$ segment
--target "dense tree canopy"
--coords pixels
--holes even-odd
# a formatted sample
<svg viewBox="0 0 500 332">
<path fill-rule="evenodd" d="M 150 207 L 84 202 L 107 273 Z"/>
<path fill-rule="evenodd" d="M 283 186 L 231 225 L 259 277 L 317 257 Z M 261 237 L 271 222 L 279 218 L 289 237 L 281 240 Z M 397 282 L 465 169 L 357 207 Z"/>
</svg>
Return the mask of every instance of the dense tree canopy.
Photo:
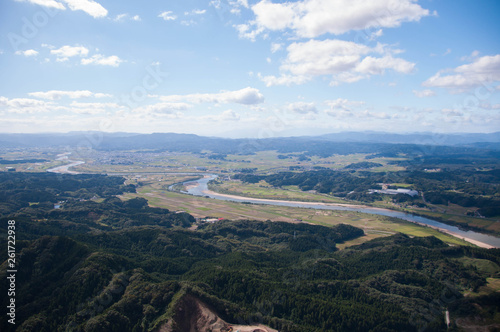
<svg viewBox="0 0 500 332">
<path fill-rule="evenodd" d="M 478 290 L 486 284 L 488 278 L 500 276 L 500 251 L 458 246 L 451 247 L 434 237 L 413 238 L 400 234 L 377 239 L 339 251 L 336 244 L 365 235 L 361 229 L 348 225 L 329 227 L 298 223 L 224 220 L 200 225 L 197 230 L 185 229 L 195 221 L 190 215 L 149 207 L 146 200 L 139 198 L 125 201 L 107 194 L 102 202 L 75 199 L 72 181 L 84 183 L 89 195 L 123 190 L 123 181 L 118 179 L 67 176 L 60 178 L 16 174 L 16 181 L 3 177 L 2 188 L 14 191 L 23 186 L 29 191 L 39 190 L 42 182 L 55 197 L 66 197 L 66 202 L 56 210 L 52 204 L 13 205 L 0 219 L 2 233 L 0 254 L 6 258 L 8 220 L 16 220 L 16 267 L 16 326 L 9 324 L 6 315 L 0 316 L 0 327 L 2 331 L 107 331 L 156 331 L 170 323 L 173 331 L 186 331 L 189 301 L 202 301 L 227 322 L 246 324 L 262 323 L 281 331 L 445 331 L 444 310 L 450 310 L 453 320 L 470 314 L 481 317 L 488 323 L 494 322 L 499 313 L 497 294 L 474 298 L 464 297 L 462 293 Z M 8 288 L 6 260 L 0 271 L 0 284 L 3 290 Z M 2 296 L 1 305 L 5 308 L 9 299 Z"/>
</svg>

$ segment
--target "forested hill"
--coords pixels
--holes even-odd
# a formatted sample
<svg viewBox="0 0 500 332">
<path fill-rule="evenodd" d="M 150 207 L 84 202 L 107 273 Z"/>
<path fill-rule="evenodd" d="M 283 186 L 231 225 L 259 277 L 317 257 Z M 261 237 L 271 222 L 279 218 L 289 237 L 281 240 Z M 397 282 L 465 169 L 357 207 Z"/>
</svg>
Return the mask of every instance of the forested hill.
<svg viewBox="0 0 500 332">
<path fill-rule="evenodd" d="M 446 331 L 443 311 L 450 310 L 453 331 L 463 324 L 498 326 L 500 296 L 486 285 L 500 276 L 500 251 L 466 247 L 451 247 L 435 238 L 411 238 L 400 234 L 371 241 L 359 246 L 339 251 L 335 244 L 362 236 L 364 231 L 348 225 L 329 227 L 292 223 L 224 220 L 211 224 L 200 224 L 197 230 L 186 229 L 195 221 L 189 214 L 148 207 L 146 200 L 136 199 L 123 202 L 114 195 L 135 188 L 123 185 L 123 178 L 94 175 L 77 176 L 50 174 L 25 174 L 5 173 L 0 182 L 2 190 L 16 199 L 7 199 L 2 207 L 0 249 L 1 257 L 7 257 L 7 226 L 9 220 L 16 220 L 16 326 L 8 323 L 9 315 L 0 316 L 0 331 L 180 331 L 226 331 L 234 324 L 268 327 L 282 331 Z M 8 287 L 6 259 L 0 269 L 0 287 L 4 292 Z M 5 309 L 10 299 L 3 295 L 1 304 Z M 39 193 L 40 186 L 47 186 L 47 196 Z M 463 297 L 467 293 L 479 291 L 475 297 Z M 21 187 L 29 194 L 23 197 Z M 54 207 L 54 197 L 60 206 Z"/>
</svg>

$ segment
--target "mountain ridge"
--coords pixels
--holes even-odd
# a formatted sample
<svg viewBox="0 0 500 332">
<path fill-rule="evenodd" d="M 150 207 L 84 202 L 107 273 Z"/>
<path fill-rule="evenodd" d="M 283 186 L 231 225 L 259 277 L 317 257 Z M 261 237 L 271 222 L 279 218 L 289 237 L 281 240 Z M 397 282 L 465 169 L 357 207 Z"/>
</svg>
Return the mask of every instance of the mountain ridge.
<svg viewBox="0 0 500 332">
<path fill-rule="evenodd" d="M 466 145 L 481 143 L 500 143 L 500 132 L 488 133 L 451 133 L 447 134 L 422 132 L 404 134 L 384 132 L 348 132 L 334 133 L 315 136 L 291 136 L 264 138 L 260 139 L 254 138 L 227 138 L 212 136 L 202 136 L 194 134 L 174 133 L 153 133 L 149 134 L 133 133 L 111 133 L 95 131 L 87 132 L 50 133 L 10 134 L 0 134 L 0 142 L 9 147 L 16 145 L 29 147 L 34 146 L 59 146 L 63 145 L 76 146 L 86 141 L 99 145 L 105 143 L 112 145 L 119 143 L 123 144 L 140 141 L 144 144 L 162 141 L 191 143 L 212 142 L 237 142 L 241 143 L 250 141 L 265 143 L 279 140 L 292 141 L 315 141 L 338 142 L 375 143 L 398 144 L 441 145 L 449 146 Z"/>
</svg>

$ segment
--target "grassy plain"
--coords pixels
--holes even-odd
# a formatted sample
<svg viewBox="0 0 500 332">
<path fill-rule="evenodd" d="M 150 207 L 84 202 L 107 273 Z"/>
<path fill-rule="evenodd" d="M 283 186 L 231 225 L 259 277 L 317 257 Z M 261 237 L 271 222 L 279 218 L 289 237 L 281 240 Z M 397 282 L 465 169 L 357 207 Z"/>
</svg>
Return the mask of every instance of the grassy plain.
<svg viewBox="0 0 500 332">
<path fill-rule="evenodd" d="M 328 226 L 343 223 L 362 228 L 367 234 L 363 237 L 338 246 L 341 248 L 362 243 L 378 237 L 387 236 L 400 232 L 412 236 L 435 236 L 450 244 L 470 245 L 464 241 L 430 228 L 417 225 L 409 222 L 401 221 L 385 217 L 357 212 L 320 210 L 267 205 L 248 204 L 224 201 L 167 191 L 168 185 L 178 182 L 179 178 L 165 178 L 160 182 L 158 178 L 164 175 L 150 175 L 140 180 L 144 186 L 140 186 L 135 194 L 129 193 L 122 196 L 123 200 L 135 197 L 142 197 L 148 199 L 150 205 L 176 211 L 182 210 L 191 214 L 196 217 L 218 217 L 230 219 L 246 219 L 294 222 L 304 222 Z M 132 179 L 128 181 L 136 181 Z"/>
<path fill-rule="evenodd" d="M 464 295 L 471 296 L 478 296 L 485 295 L 500 291 L 500 266 L 494 262 L 484 259 L 473 258 L 467 257 L 463 257 L 457 260 L 466 266 L 472 266 L 479 272 L 486 277 L 487 284 L 481 287 L 475 292 L 469 291 Z"/>
<path fill-rule="evenodd" d="M 225 181 L 210 186 L 210 189 L 219 193 L 229 194 L 255 198 L 274 199 L 297 201 L 314 202 L 337 203 L 349 204 L 350 202 L 336 197 L 314 193 L 301 191 L 297 186 L 289 186 L 282 188 L 277 188 L 270 185 L 264 181 L 255 184 L 245 183 L 238 180 L 233 180 L 231 181 Z"/>
<path fill-rule="evenodd" d="M 386 197 L 383 201 L 377 201 L 373 203 L 361 203 L 342 199 L 328 195 L 301 191 L 297 186 L 288 186 L 280 188 L 273 187 L 264 181 L 254 184 L 248 183 L 244 183 L 238 180 L 227 181 L 211 186 L 211 189 L 219 193 L 236 195 L 255 198 L 276 199 L 298 201 L 305 201 L 348 204 L 362 204 L 402 211 L 417 214 L 424 215 L 431 218 L 454 222 L 479 228 L 495 232 L 500 232 L 500 222 L 495 218 L 480 218 L 465 215 L 468 209 L 457 205 L 451 204 L 447 206 L 433 206 L 434 212 L 427 209 L 418 208 L 404 204 L 399 204 L 393 203 L 390 197 Z M 410 185 L 396 184 L 392 184 L 401 187 L 410 187 Z"/>
<path fill-rule="evenodd" d="M 332 224 L 340 222 L 346 222 L 358 224 L 357 217 L 344 212 L 338 215 L 334 214 L 323 216 L 313 213 L 306 209 L 282 208 L 261 205 L 256 206 L 196 198 L 167 192 L 167 185 L 193 179 L 193 175 L 170 174 L 175 172 L 202 173 L 232 174 L 244 168 L 255 168 L 257 174 L 269 174 L 288 170 L 292 167 L 301 167 L 301 170 L 309 170 L 315 167 L 323 167 L 333 169 L 342 169 L 350 164 L 365 161 L 368 154 L 335 155 L 325 158 L 313 156 L 306 160 L 299 161 L 300 153 L 290 153 L 283 159 L 277 151 L 264 151 L 251 155 L 227 155 L 224 160 L 209 159 L 210 152 L 203 156 L 191 153 L 154 153 L 150 151 L 102 152 L 88 150 L 69 155 L 70 160 L 85 160 L 84 164 L 72 168 L 71 170 L 86 173 L 128 174 L 127 183 L 140 184 L 139 195 L 148 198 L 152 206 L 162 206 L 177 210 L 182 209 L 196 216 L 213 215 L 232 219 L 245 218 L 292 221 L 299 219 L 309 222 L 323 224 Z M 274 188 L 263 182 L 256 184 L 246 184 L 236 181 L 226 181 L 215 188 L 218 192 L 258 198 L 324 202 L 345 204 L 350 202 L 332 196 L 303 192 L 299 188 L 292 186 Z M 439 218 L 482 228 L 500 233 L 500 223 L 496 219 L 478 218 L 466 216 L 464 208 L 457 206 L 432 206 L 433 210 L 417 208 L 393 203 L 390 198 L 370 205 L 425 215 L 432 218 Z M 25 159 L 36 158 L 49 160 L 49 162 L 3 166 L 14 167 L 18 171 L 43 172 L 52 167 L 63 165 L 67 161 L 56 161 L 56 155 L 65 151 L 50 150 L 46 151 L 26 150 L 1 154 L 4 159 Z M 393 233 L 397 231 L 412 235 L 426 235 L 438 233 L 427 228 L 422 234 L 421 227 L 403 224 L 397 227 L 384 225 L 382 217 L 370 216 L 366 217 L 374 222 L 365 229 L 373 232 L 371 236 L 382 236 L 377 231 Z M 381 158 L 369 160 L 383 165 L 370 171 L 399 171 L 405 168 L 389 164 L 393 161 L 405 158 Z M 125 161 L 131 161 L 130 165 L 115 164 L 111 162 L 121 155 L 126 155 Z M 457 242 L 454 238 L 439 233 L 438 235 L 450 242 Z M 395 183 L 399 187 L 412 187 L 408 184 Z"/>
<path fill-rule="evenodd" d="M 458 260 L 466 266 L 474 266 L 477 270 L 486 275 L 493 278 L 494 277 L 500 277 L 500 266 L 494 262 L 484 259 L 465 257 L 463 257 Z"/>
<path fill-rule="evenodd" d="M 405 209 L 409 212 L 411 212 L 426 216 L 431 218 L 452 221 L 460 224 L 467 225 L 479 228 L 498 233 L 500 233 L 500 222 L 498 222 L 498 218 L 481 218 L 468 216 L 463 212 L 464 208 L 460 207 L 459 208 L 455 207 L 450 204 L 450 206 L 437 206 L 442 212 L 430 211 L 426 209 Z"/>
<path fill-rule="evenodd" d="M 299 160 L 300 153 L 292 153 L 286 154 L 289 158 L 283 159 L 278 158 L 279 153 L 275 151 L 260 151 L 253 155 L 227 155 L 224 160 L 209 159 L 210 152 L 203 156 L 192 153 L 173 152 L 155 153 L 151 151 L 131 151 L 103 152 L 83 149 L 69 155 L 70 160 L 84 160 L 86 163 L 73 168 L 72 170 L 84 173 L 141 173 L 164 172 L 215 172 L 219 173 L 230 172 L 244 168 L 256 168 L 258 173 L 263 174 L 289 170 L 289 167 L 303 167 L 309 169 L 315 166 L 333 169 L 341 169 L 352 163 L 364 161 L 369 154 L 335 155 L 325 158 L 314 156 L 310 157 L 310 160 Z M 29 164 L 11 165 L 16 166 L 23 171 L 42 171 L 65 163 L 55 160 L 57 154 L 68 152 L 54 149 L 47 149 L 47 151 L 41 151 L 36 150 L 24 150 L 5 152 L 0 155 L 5 159 L 27 159 L 36 158 L 49 160 L 49 162 L 38 164 Z M 400 160 L 405 158 L 376 158 L 370 160 L 384 165 L 371 170 L 376 171 L 395 171 L 405 169 L 398 166 L 390 165 L 389 161 Z M 132 156 L 129 160 L 133 164 L 127 165 L 114 163 L 110 160 L 120 158 L 120 155 Z"/>
<path fill-rule="evenodd" d="M 227 155 L 224 160 L 211 159 L 207 158 L 210 154 L 203 156 L 191 153 L 173 153 L 157 154 L 152 157 L 150 152 L 144 151 L 148 156 L 147 160 L 139 160 L 142 158 L 137 158 L 132 165 L 123 165 L 96 163 L 92 162 L 98 157 L 90 154 L 84 156 L 87 162 L 75 169 L 82 172 L 101 172 L 112 173 L 135 172 L 141 173 L 146 172 L 165 172 L 169 171 L 180 172 L 194 172 L 199 171 L 223 173 L 230 173 L 245 168 L 255 168 L 257 173 L 262 174 L 267 174 L 282 171 L 287 171 L 292 167 L 302 167 L 309 170 L 313 167 L 323 167 L 333 169 L 341 169 L 353 163 L 364 161 L 368 154 L 335 155 L 325 158 L 314 156 L 310 157 L 310 160 L 299 161 L 300 153 L 294 153 L 286 154 L 290 158 L 282 159 L 277 158 L 281 154 L 275 151 L 260 151 L 253 155 Z M 384 165 L 371 170 L 375 171 L 395 171 L 402 170 L 405 168 L 389 164 L 390 161 L 405 159 L 403 158 L 377 158 L 370 160 Z M 140 155 L 139 152 L 134 151 L 131 155 Z"/>
</svg>

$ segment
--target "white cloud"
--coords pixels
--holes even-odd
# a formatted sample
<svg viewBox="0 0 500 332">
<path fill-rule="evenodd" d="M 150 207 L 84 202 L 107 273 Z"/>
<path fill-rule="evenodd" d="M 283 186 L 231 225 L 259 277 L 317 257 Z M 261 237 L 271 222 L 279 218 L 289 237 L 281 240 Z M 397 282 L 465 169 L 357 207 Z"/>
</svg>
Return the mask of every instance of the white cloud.
<svg viewBox="0 0 500 332">
<path fill-rule="evenodd" d="M 479 106 L 483 109 L 488 110 L 495 110 L 499 109 L 500 111 L 500 104 L 483 103 Z"/>
<path fill-rule="evenodd" d="M 141 21 L 141 19 L 139 15 L 131 16 L 129 14 L 125 13 L 121 14 L 118 14 L 113 20 L 113 21 L 118 22 L 123 22 L 127 20 L 137 21 Z"/>
<path fill-rule="evenodd" d="M 206 10 L 194 9 L 195 10 L 184 12 L 185 17 L 186 16 L 192 16 L 190 17 L 204 15 L 206 12 Z M 182 20 L 180 23 L 185 26 L 190 26 L 194 25 L 198 23 L 199 22 L 193 19 L 188 19 L 190 20 Z"/>
<path fill-rule="evenodd" d="M 106 57 L 100 54 L 95 54 L 97 55 L 94 55 L 90 58 L 85 58 L 81 60 L 81 64 L 83 65 L 87 65 L 91 64 L 107 66 L 118 67 L 120 63 L 124 62 L 125 61 L 119 58 L 119 57 L 115 55 Z"/>
<path fill-rule="evenodd" d="M 286 108 L 290 111 L 297 113 L 304 114 L 312 113 L 316 113 L 318 112 L 314 102 L 297 102 L 293 103 L 289 103 Z"/>
<path fill-rule="evenodd" d="M 352 111 L 344 109 L 331 109 L 329 110 L 325 110 L 325 114 L 337 118 L 345 118 L 354 117 L 354 113 Z"/>
<path fill-rule="evenodd" d="M 196 9 L 193 10 L 189 12 L 185 12 L 184 15 L 202 15 L 206 13 L 206 10 Z"/>
<path fill-rule="evenodd" d="M 384 30 L 380 29 L 374 32 L 370 35 L 370 40 L 376 40 L 374 39 L 381 37 L 383 35 L 383 31 Z"/>
<path fill-rule="evenodd" d="M 347 83 L 353 83 L 359 81 L 368 77 L 368 76 L 363 75 L 353 72 L 345 71 L 335 75 L 335 80 L 331 81 L 330 84 L 332 86 L 336 86 L 340 85 L 340 82 Z"/>
<path fill-rule="evenodd" d="M 369 1 L 361 0 L 338 0 L 334 1 L 316 0 L 306 0 L 294 2 L 273 3 L 268 0 L 263 0 L 251 7 L 256 19 L 248 23 L 261 32 L 265 29 L 273 31 L 288 29 L 292 30 L 298 37 L 313 38 L 327 33 L 339 35 L 354 30 L 365 30 L 377 28 L 390 28 L 400 26 L 403 22 L 418 21 L 423 17 L 430 15 L 428 10 L 421 7 L 412 0 L 373 0 Z"/>
<path fill-rule="evenodd" d="M 211 0 L 209 3 L 209 5 L 214 7 L 216 9 L 220 9 L 227 4 L 224 2 L 223 4 L 222 0 Z"/>
<path fill-rule="evenodd" d="M 235 1 L 231 1 L 233 4 L 242 6 L 246 8 L 249 8 L 248 1 L 246 0 L 237 0 Z"/>
<path fill-rule="evenodd" d="M 246 0 L 213 0 L 209 2 L 209 5 L 212 6 L 219 11 L 219 15 L 221 15 L 226 11 L 230 12 L 232 14 L 239 15 L 241 12 L 241 8 L 249 8 L 248 1 Z"/>
<path fill-rule="evenodd" d="M 147 114 L 172 114 L 178 111 L 183 111 L 188 109 L 192 106 L 186 103 L 164 102 L 163 103 L 159 103 L 145 106 L 134 109 L 134 112 L 138 113 Z"/>
<path fill-rule="evenodd" d="M 225 91 L 218 93 L 193 94 L 185 95 L 177 95 L 163 96 L 159 98 L 163 101 L 168 101 L 166 102 L 185 100 L 189 102 L 198 103 L 235 103 L 247 105 L 250 105 L 262 103 L 264 100 L 264 96 L 260 93 L 258 89 L 248 87 L 243 89 L 234 91 Z"/>
<path fill-rule="evenodd" d="M 209 2 L 209 5 L 214 7 L 216 9 L 221 9 L 221 8 L 223 4 L 221 0 L 213 0 Z"/>
<path fill-rule="evenodd" d="M 121 108 L 119 107 L 121 106 L 116 103 L 90 103 L 92 102 L 83 103 L 75 101 L 74 101 L 69 105 L 73 107 L 86 108 Z"/>
<path fill-rule="evenodd" d="M 114 20 L 117 21 L 124 21 L 128 16 L 128 14 L 118 14 L 115 18 Z"/>
<path fill-rule="evenodd" d="M 107 16 L 108 12 L 103 6 L 96 2 L 91 0 L 62 0 L 67 4 L 70 9 L 74 11 L 81 10 L 95 18 L 98 18 Z"/>
<path fill-rule="evenodd" d="M 26 114 L 31 114 L 35 113 L 46 112 L 48 108 L 51 104 L 44 101 L 34 99 L 24 98 L 17 98 L 11 99 L 1 96 L 0 97 L 0 109 L 5 108 L 9 113 Z"/>
<path fill-rule="evenodd" d="M 24 55 L 25 57 L 29 57 L 36 56 L 40 53 L 38 51 L 31 49 L 23 51 L 16 51 L 15 54 L 18 55 Z"/>
<path fill-rule="evenodd" d="M 413 90 L 414 95 L 420 98 L 435 96 L 436 94 L 433 90 L 427 89 L 425 90 Z"/>
<path fill-rule="evenodd" d="M 377 119 L 381 119 L 385 120 L 393 118 L 397 118 L 397 114 L 396 116 L 387 114 L 388 113 L 382 112 L 381 113 L 375 112 L 371 112 L 367 110 L 365 110 L 355 115 L 357 118 L 368 119 L 372 118 Z"/>
<path fill-rule="evenodd" d="M 95 93 L 94 96 L 96 98 L 109 98 L 114 97 L 110 94 L 100 93 Z"/>
<path fill-rule="evenodd" d="M 441 70 L 421 84 L 428 87 L 438 87 L 450 89 L 453 92 L 462 92 L 478 86 L 490 84 L 500 81 L 500 54 L 492 56 L 485 56 L 478 58 L 471 63 L 460 66 L 450 70 Z"/>
<path fill-rule="evenodd" d="M 357 66 L 355 71 L 360 73 L 372 75 L 378 75 L 383 74 L 386 69 L 391 69 L 397 72 L 407 74 L 412 72 L 414 68 L 415 64 L 409 62 L 400 58 L 395 58 L 390 55 L 387 55 L 381 58 L 375 58 L 371 56 L 365 57 Z"/>
<path fill-rule="evenodd" d="M 177 16 L 172 14 L 174 13 L 171 11 L 165 11 L 158 15 L 158 16 L 166 21 L 173 20 L 177 19 Z"/>
<path fill-rule="evenodd" d="M 365 103 L 360 101 L 351 101 L 343 98 L 339 98 L 336 100 L 324 101 L 331 109 L 325 110 L 325 114 L 337 118 L 353 118 L 360 119 L 359 121 L 365 120 L 369 121 L 378 120 L 398 119 L 407 118 L 398 114 L 389 114 L 385 112 L 374 112 L 366 109 L 362 110 L 359 108 L 365 105 Z"/>
<path fill-rule="evenodd" d="M 66 61 L 71 57 L 78 56 L 87 56 L 89 52 L 89 51 L 86 47 L 80 46 L 72 46 L 66 45 L 58 49 L 51 49 L 50 53 L 57 56 L 57 61 L 61 62 Z"/>
<path fill-rule="evenodd" d="M 274 53 L 275 53 L 283 48 L 283 45 L 279 43 L 272 43 L 271 46 L 271 52 Z"/>
<path fill-rule="evenodd" d="M 193 20 L 184 20 L 180 22 L 181 24 L 182 25 L 187 26 L 191 26 L 197 24 L 197 22 Z"/>
<path fill-rule="evenodd" d="M 360 62 L 361 56 L 370 52 L 370 47 L 352 42 L 339 40 L 326 40 L 322 41 L 314 40 L 302 43 L 293 43 L 287 48 L 288 52 L 288 56 L 282 68 L 296 75 L 314 75 L 335 74 L 352 69 Z"/>
<path fill-rule="evenodd" d="M 107 16 L 108 12 L 103 6 L 96 2 L 92 0 L 60 0 L 67 4 L 70 10 L 74 11 L 81 10 L 95 18 L 98 18 Z M 28 2 L 39 5 L 51 8 L 57 8 L 55 9 L 65 10 L 66 8 L 63 3 L 53 0 L 25 0 Z"/>
<path fill-rule="evenodd" d="M 448 117 L 460 117 L 464 115 L 464 113 L 458 110 L 454 109 L 442 109 L 441 112 L 444 115 Z"/>
<path fill-rule="evenodd" d="M 402 52 L 398 50 L 392 50 L 381 44 L 377 44 L 374 48 L 348 41 L 332 39 L 328 40 L 313 40 L 289 45 L 287 49 L 288 55 L 280 67 L 281 77 L 267 76 L 261 78 L 268 86 L 275 85 L 287 85 L 292 83 L 299 84 L 307 81 L 316 76 L 331 75 L 333 80 L 331 85 L 336 85 L 340 82 L 351 83 L 368 78 L 372 75 L 381 75 L 387 70 L 392 70 L 401 73 L 409 73 L 414 69 L 414 64 L 400 58 L 395 57 L 391 54 Z M 374 54 L 382 54 L 382 57 L 369 55 Z"/>
<path fill-rule="evenodd" d="M 326 100 L 324 103 L 330 108 L 327 110 L 325 110 L 325 113 L 331 116 L 341 118 L 352 117 L 356 115 L 352 112 L 360 108 L 358 107 L 364 106 L 365 103 L 361 101 L 353 101 L 343 98 L 339 98 L 335 100 Z"/>
<path fill-rule="evenodd" d="M 85 98 L 94 97 L 98 98 L 111 97 L 111 95 L 102 93 L 94 93 L 88 90 L 65 91 L 57 90 L 51 90 L 44 92 L 34 92 L 27 94 L 33 97 L 38 98 L 52 100 L 57 100 L 66 97 L 73 99 Z"/>
<path fill-rule="evenodd" d="M 460 60 L 463 61 L 472 61 L 478 57 L 480 53 L 477 49 L 470 54 L 471 55 L 461 57 Z"/>
<path fill-rule="evenodd" d="M 87 115 L 91 115 L 104 114 L 108 110 L 112 109 L 116 110 L 121 108 L 121 106 L 115 103 L 84 103 L 73 101 L 70 105 L 69 110 L 74 113 Z"/>
<path fill-rule="evenodd" d="M 71 112 L 74 113 L 81 115 L 95 115 L 104 114 L 107 112 L 102 108 L 98 108 L 90 107 L 88 108 L 75 108 L 71 109 Z"/>
<path fill-rule="evenodd" d="M 299 10 L 297 6 L 300 2 L 295 3 L 291 3 L 287 2 L 282 4 L 276 3 L 272 3 L 268 1 L 264 0 L 252 6 L 252 10 L 256 16 L 256 24 L 261 27 L 271 30 L 281 30 L 292 26 L 297 14 L 295 13 Z"/>
<path fill-rule="evenodd" d="M 258 35 L 264 31 L 264 29 L 263 28 L 259 28 L 254 30 L 252 30 L 250 25 L 248 24 L 241 24 L 237 25 L 233 25 L 234 29 L 235 27 L 239 34 L 239 38 L 243 38 L 248 39 L 252 41 L 256 41 L 255 40 Z"/>
<path fill-rule="evenodd" d="M 1 98 L 0 96 L 0 106 L 16 107 L 37 106 L 43 105 L 46 103 L 44 102 L 39 100 L 26 98 L 18 98 L 10 99 L 2 96 Z"/>
<path fill-rule="evenodd" d="M 218 118 L 222 121 L 239 121 L 241 116 L 232 110 L 226 110 L 220 114 Z"/>
<path fill-rule="evenodd" d="M 231 122 L 239 121 L 241 117 L 240 116 L 239 114 L 232 110 L 226 110 L 219 114 L 215 115 L 209 115 L 201 117 L 201 120 L 217 122 L 217 123 L 222 122 L 233 121 Z"/>
<path fill-rule="evenodd" d="M 264 76 L 260 73 L 258 73 L 258 75 L 259 79 L 265 83 L 267 87 L 281 85 L 289 86 L 293 84 L 295 84 L 299 85 L 304 83 L 310 80 L 310 78 L 304 76 L 286 75 L 282 75 L 278 77 L 272 75 Z"/>
<path fill-rule="evenodd" d="M 46 7 L 59 9 L 61 10 L 65 10 L 66 8 L 64 5 L 59 2 L 52 0 L 26 0 L 24 1 L 28 2 L 42 6 Z M 15 0 L 18 1 L 23 1 L 21 0 Z"/>
<path fill-rule="evenodd" d="M 347 99 L 339 98 L 335 100 L 326 100 L 324 103 L 333 109 L 338 108 L 347 109 L 353 107 L 357 107 L 361 106 L 365 104 L 365 102 L 359 101 L 352 101 Z"/>
</svg>

